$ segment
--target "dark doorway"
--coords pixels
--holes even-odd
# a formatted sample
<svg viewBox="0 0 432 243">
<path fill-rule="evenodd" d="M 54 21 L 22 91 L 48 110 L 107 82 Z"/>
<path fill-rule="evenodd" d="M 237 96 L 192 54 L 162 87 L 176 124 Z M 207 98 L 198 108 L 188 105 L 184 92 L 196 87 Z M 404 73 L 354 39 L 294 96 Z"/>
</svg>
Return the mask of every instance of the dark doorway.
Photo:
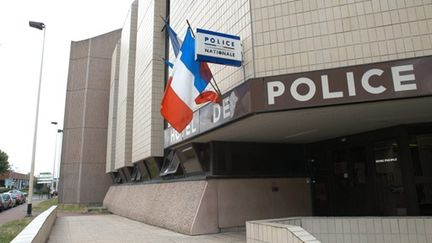
<svg viewBox="0 0 432 243">
<path fill-rule="evenodd" d="M 392 216 L 415 215 L 432 215 L 432 124 L 419 124 L 421 125 L 400 126 L 324 141 L 308 145 L 306 151 L 312 184 L 314 214 L 324 216 L 356 216 L 377 215 Z"/>
<path fill-rule="evenodd" d="M 330 159 L 333 164 L 334 176 L 334 185 L 333 192 L 335 196 L 339 195 L 340 200 L 335 200 L 335 207 L 334 211 L 335 215 L 367 215 L 371 213 L 368 205 L 371 200 L 370 195 L 368 195 L 367 185 L 368 179 L 367 177 L 366 147 L 347 147 L 349 148 L 339 149 L 331 151 L 331 155 Z"/>
<path fill-rule="evenodd" d="M 414 178 L 417 195 L 417 201 L 419 209 L 421 215 L 432 215 L 432 134 L 421 134 L 419 135 L 414 135 L 410 137 L 409 148 L 411 153 L 414 171 Z"/>
<path fill-rule="evenodd" d="M 373 151 L 375 170 L 376 184 L 377 196 L 379 204 L 379 211 L 381 215 L 407 215 L 407 206 L 406 195 L 403 180 L 401 169 L 399 153 L 400 148 L 396 140 L 387 140 L 374 143 L 373 146 Z"/>
<path fill-rule="evenodd" d="M 375 204 L 376 200 L 373 190 L 373 181 L 370 177 L 370 169 L 368 165 L 367 147 L 363 146 L 351 146 L 343 142 L 337 146 L 332 143 L 324 145 L 318 146 L 318 150 L 314 154 L 319 156 L 314 159 L 313 185 L 315 214 L 320 215 L 325 215 L 342 216 L 349 215 L 358 216 L 375 214 Z"/>
</svg>

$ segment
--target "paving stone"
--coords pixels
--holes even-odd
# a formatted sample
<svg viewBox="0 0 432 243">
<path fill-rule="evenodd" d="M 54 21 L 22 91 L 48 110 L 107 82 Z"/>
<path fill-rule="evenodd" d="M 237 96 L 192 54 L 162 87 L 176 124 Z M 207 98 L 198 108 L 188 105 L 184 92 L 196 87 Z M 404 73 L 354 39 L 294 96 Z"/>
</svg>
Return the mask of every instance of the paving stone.
<svg viewBox="0 0 432 243">
<path fill-rule="evenodd" d="M 48 243 L 68 243 L 77 242 L 81 243 L 88 242 L 102 242 L 106 243 L 111 242 L 135 242 L 150 243 L 158 242 L 162 243 L 166 242 L 173 243 L 216 243 L 221 242 L 242 243 L 246 242 L 246 235 L 245 231 L 193 236 L 186 235 L 149 225 L 122 217 L 115 215 L 84 215 L 80 216 L 70 216 L 58 217 L 52 230 Z"/>
</svg>

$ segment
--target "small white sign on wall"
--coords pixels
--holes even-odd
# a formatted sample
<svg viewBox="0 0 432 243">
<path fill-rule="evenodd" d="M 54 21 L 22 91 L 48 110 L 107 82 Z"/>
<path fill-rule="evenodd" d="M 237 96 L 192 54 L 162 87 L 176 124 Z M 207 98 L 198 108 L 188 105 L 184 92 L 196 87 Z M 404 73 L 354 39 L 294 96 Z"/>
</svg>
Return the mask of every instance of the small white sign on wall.
<svg viewBox="0 0 432 243">
<path fill-rule="evenodd" d="M 242 58 L 242 47 L 240 37 L 223 33 L 216 32 L 202 29 L 197 29 L 196 39 L 195 44 L 195 59 L 199 61 L 204 61 L 206 62 L 232 66 L 241 66 Z"/>
</svg>

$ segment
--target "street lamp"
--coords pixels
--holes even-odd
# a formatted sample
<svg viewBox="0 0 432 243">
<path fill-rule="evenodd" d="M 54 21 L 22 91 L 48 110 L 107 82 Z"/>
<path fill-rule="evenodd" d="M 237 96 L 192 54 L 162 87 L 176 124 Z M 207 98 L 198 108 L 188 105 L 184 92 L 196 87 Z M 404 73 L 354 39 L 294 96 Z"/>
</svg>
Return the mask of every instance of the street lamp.
<svg viewBox="0 0 432 243">
<path fill-rule="evenodd" d="M 29 21 L 29 26 L 36 29 L 43 30 L 43 36 L 42 53 L 40 69 L 39 81 L 36 108 L 36 113 L 34 131 L 34 135 L 32 153 L 31 168 L 30 175 L 28 200 L 27 201 L 27 216 L 32 216 L 32 200 L 33 194 L 34 172 L 35 163 L 36 147 L 37 136 L 38 120 L 39 108 L 40 94 L 42 77 L 43 59 L 44 55 L 45 35 L 45 24 L 40 22 Z"/>
<path fill-rule="evenodd" d="M 57 169 L 59 176 L 57 178 L 57 182 L 55 187 L 55 191 L 58 192 L 59 179 L 60 175 L 60 160 L 59 158 L 59 162 L 57 168 Z M 58 128 L 57 133 L 60 133 L 61 136 L 63 133 L 63 129 L 59 129 Z M 61 147 L 60 147 L 60 150 L 63 148 Z M 60 155 L 61 155 L 61 151 L 60 151 Z"/>
<path fill-rule="evenodd" d="M 57 130 L 55 142 L 54 155 L 53 167 L 52 178 L 51 187 L 51 191 L 54 192 L 54 186 L 55 174 L 56 160 L 57 146 L 58 132 Z M 52 122 L 51 123 L 51 124 L 56 126 L 56 129 L 58 124 L 58 123 L 54 121 Z"/>
</svg>

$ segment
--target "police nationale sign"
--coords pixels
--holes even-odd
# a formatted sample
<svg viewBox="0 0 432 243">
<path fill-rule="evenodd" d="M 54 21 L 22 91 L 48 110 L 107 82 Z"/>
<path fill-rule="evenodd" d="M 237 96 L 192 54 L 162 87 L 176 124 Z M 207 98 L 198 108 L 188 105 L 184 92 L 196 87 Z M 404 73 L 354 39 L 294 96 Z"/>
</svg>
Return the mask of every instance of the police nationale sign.
<svg viewBox="0 0 432 243">
<path fill-rule="evenodd" d="M 197 29 L 196 40 L 195 44 L 196 56 L 196 60 L 203 61 L 225 65 L 236 66 L 241 66 L 242 58 L 242 48 L 239 35 L 237 36 L 221 33 L 211 31 L 202 29 Z"/>
</svg>

